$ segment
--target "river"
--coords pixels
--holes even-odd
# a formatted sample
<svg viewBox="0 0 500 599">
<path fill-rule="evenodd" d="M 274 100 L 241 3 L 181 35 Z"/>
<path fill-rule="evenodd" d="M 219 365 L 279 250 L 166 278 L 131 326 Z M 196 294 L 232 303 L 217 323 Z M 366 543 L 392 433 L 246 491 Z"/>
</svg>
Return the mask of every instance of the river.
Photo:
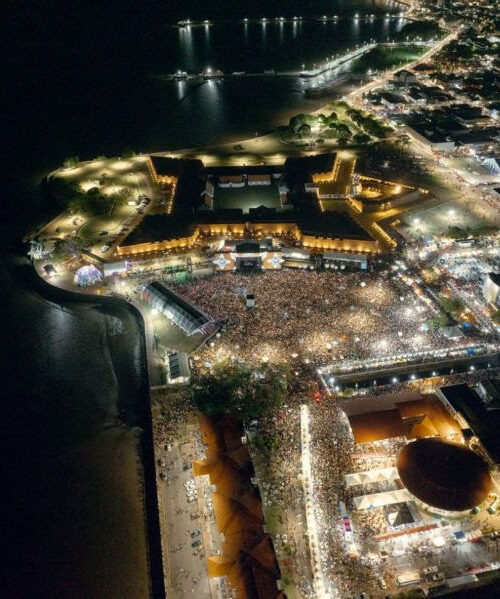
<svg viewBox="0 0 500 599">
<path fill-rule="evenodd" d="M 250 136 L 279 124 L 286 114 L 313 109 L 316 104 L 306 99 L 297 79 L 242 80 L 195 86 L 160 81 L 154 76 L 180 69 L 197 70 L 209 66 L 227 71 L 301 68 L 370 39 L 384 40 L 396 33 L 405 21 L 383 16 L 401 11 L 401 5 L 373 0 L 325 2 L 265 2 L 231 3 L 193 1 L 188 15 L 178 2 L 169 13 L 167 3 L 118 2 L 96 3 L 76 1 L 68 3 L 7 2 L 0 27 L 5 49 L 3 56 L 7 131 L 1 142 L 9 151 L 3 163 L 5 174 L 0 206 L 2 256 L 0 262 L 2 349 L 1 435 L 5 462 L 2 481 L 9 525 L 1 531 L 9 552 L 1 588 L 7 597 L 140 598 L 148 596 L 147 536 L 144 522 L 142 440 L 147 437 L 148 410 L 138 321 L 127 308 L 68 301 L 49 296 L 34 283 L 29 264 L 20 258 L 16 241 L 35 221 L 45 219 L 53 210 L 38 193 L 40 178 L 72 154 L 84 159 L 102 154 L 115 155 L 128 145 L 139 152 L 183 147 Z M 262 16 L 270 16 L 341 14 L 338 23 L 249 23 L 246 27 L 241 18 Z M 223 19 L 233 15 L 239 20 L 183 31 L 173 26 L 179 18 L 204 18 L 211 14 Z"/>
</svg>

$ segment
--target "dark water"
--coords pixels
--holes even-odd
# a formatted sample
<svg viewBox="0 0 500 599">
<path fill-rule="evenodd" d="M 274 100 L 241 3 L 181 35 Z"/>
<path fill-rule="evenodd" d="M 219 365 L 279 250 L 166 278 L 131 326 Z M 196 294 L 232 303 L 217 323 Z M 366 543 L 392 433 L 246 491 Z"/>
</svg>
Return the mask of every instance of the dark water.
<svg viewBox="0 0 500 599">
<path fill-rule="evenodd" d="M 3 256 L 0 270 L 2 342 L 2 383 L 0 433 L 2 441 L 2 515 L 6 516 L 2 537 L 4 553 L 1 597 L 144 597 L 147 593 L 146 526 L 144 520 L 141 456 L 148 429 L 148 408 L 138 322 L 129 310 L 119 305 L 105 306 L 84 302 L 62 301 L 38 286 L 27 261 Z"/>
<path fill-rule="evenodd" d="M 402 5 L 378 0 L 289 2 L 156 2 L 141 3 L 131 1 L 98 3 L 73 1 L 68 3 L 7 2 L 0 31 L 5 49 L 1 59 L 4 70 L 5 89 L 10 125 L 4 147 L 14 149 L 7 156 L 9 171 L 21 174 L 21 181 L 36 180 L 44 173 L 59 166 L 66 156 L 77 155 L 86 160 L 102 154 L 117 155 L 127 146 L 143 152 L 192 146 L 228 138 L 239 139 L 267 130 L 280 122 L 284 113 L 315 108 L 318 104 L 305 99 L 298 80 L 244 80 L 205 85 L 175 84 L 153 80 L 151 76 L 183 69 L 198 71 L 208 66 L 230 72 L 237 70 L 251 71 L 300 69 L 370 39 L 384 40 L 394 35 L 405 21 L 395 18 L 384 18 L 386 13 L 399 14 Z M 214 21 L 213 25 L 180 30 L 172 25 L 179 18 L 229 17 L 233 13 L 240 18 L 233 21 Z M 303 23 L 243 24 L 241 17 L 264 16 L 303 15 Z M 336 23 L 321 24 L 307 17 L 336 13 L 342 17 Z M 374 14 L 374 20 L 366 20 L 363 16 Z M 358 12 L 360 20 L 352 18 Z"/>
<path fill-rule="evenodd" d="M 266 25 L 220 24 L 182 34 L 170 25 L 181 18 L 263 16 L 309 15 L 399 12 L 400 6 L 375 1 L 243 2 L 142 2 L 126 0 L 119 2 L 32 2 L 7 0 L 2 5 L 0 62 L 3 78 L 2 192 L 0 196 L 0 247 L 17 252 L 15 241 L 36 221 L 45 218 L 54 210 L 39 193 L 36 183 L 70 154 L 90 158 L 100 154 L 115 155 L 127 146 L 142 151 L 198 145 L 232 136 L 237 139 L 274 126 L 283 112 L 313 108 L 305 99 L 296 80 L 234 81 L 194 87 L 160 82 L 150 76 L 179 68 L 195 70 L 209 65 L 227 70 L 293 69 L 320 59 L 371 38 L 383 39 L 393 34 L 403 23 L 382 18 L 370 22 L 341 19 L 338 24 Z M 0 437 L 2 450 L 2 494 L 7 508 L 1 511 L 8 525 L 0 527 L 4 550 L 0 594 L 10 598 L 39 597 L 144 597 L 145 533 L 142 518 L 139 431 L 147 426 L 138 324 L 128 310 L 56 301 L 34 287 L 27 265 L 18 263 L 10 254 L 0 259 L 0 301 L 1 349 Z"/>
</svg>

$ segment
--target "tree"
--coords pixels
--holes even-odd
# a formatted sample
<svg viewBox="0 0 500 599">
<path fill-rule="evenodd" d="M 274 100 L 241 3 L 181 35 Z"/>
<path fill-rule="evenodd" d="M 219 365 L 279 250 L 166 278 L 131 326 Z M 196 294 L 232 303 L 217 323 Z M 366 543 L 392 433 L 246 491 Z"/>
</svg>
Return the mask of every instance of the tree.
<svg viewBox="0 0 500 599">
<path fill-rule="evenodd" d="M 84 197 L 83 202 L 82 210 L 90 213 L 95 215 L 104 214 L 106 211 L 107 204 L 106 200 L 102 196 L 99 189 L 97 187 L 93 187 L 88 190 Z"/>
<path fill-rule="evenodd" d="M 411 139 L 409 135 L 405 134 L 402 134 L 398 139 L 399 142 L 402 148 L 408 148 L 411 144 Z"/>
<path fill-rule="evenodd" d="M 336 127 L 337 136 L 339 145 L 346 145 L 351 139 L 353 134 L 349 127 L 343 123 L 339 123 Z"/>
<path fill-rule="evenodd" d="M 63 210 L 69 209 L 71 212 L 78 211 L 85 195 L 80 185 L 77 181 L 67 179 L 62 177 L 54 176 L 49 179 L 49 188 Z"/>
<path fill-rule="evenodd" d="M 299 126 L 298 130 L 298 134 L 303 138 L 304 137 L 309 137 L 311 134 L 311 126 L 306 123 L 304 123 Z"/>
<path fill-rule="evenodd" d="M 122 150 L 121 154 L 121 158 L 125 159 L 129 159 L 135 156 L 135 154 L 134 150 L 130 147 L 126 147 Z"/>
<path fill-rule="evenodd" d="M 456 226 L 450 226 L 447 230 L 447 235 L 449 238 L 456 239 L 460 239 L 467 238 L 470 230 Z"/>
<path fill-rule="evenodd" d="M 127 202 L 131 199 L 133 195 L 132 191 L 128 188 L 125 187 L 107 196 L 108 199 L 114 202 L 123 204 Z"/>
<path fill-rule="evenodd" d="M 67 206 L 67 210 L 73 215 L 78 213 L 81 212 L 85 211 L 86 207 L 86 204 L 83 196 L 78 196 L 80 197 L 76 197 L 68 202 Z"/>
<path fill-rule="evenodd" d="M 453 314 L 458 314 L 462 312 L 464 308 L 464 304 L 461 299 L 455 296 L 451 297 L 441 296 L 439 301 L 443 309 L 447 312 Z"/>
<path fill-rule="evenodd" d="M 420 589 L 411 589 L 407 591 L 401 591 L 397 593 L 394 597 L 394 599 L 423 599 L 424 595 Z"/>
<path fill-rule="evenodd" d="M 51 259 L 57 264 L 61 263 L 71 258 L 75 257 L 79 254 L 79 250 L 76 245 L 72 242 L 60 239 L 55 242 L 53 251 L 51 253 Z"/>
<path fill-rule="evenodd" d="M 346 124 L 342 123 L 338 123 L 335 127 L 340 137 L 341 135 L 346 136 L 350 138 L 352 135 L 352 133 L 350 129 Z"/>
<path fill-rule="evenodd" d="M 300 126 L 305 122 L 305 116 L 304 114 L 300 114 L 291 118 L 289 122 L 289 126 L 292 130 L 297 131 Z"/>
<path fill-rule="evenodd" d="M 281 405 L 287 389 L 289 374 L 289 369 L 284 364 L 275 364 L 277 365 L 266 364 L 259 369 L 258 375 L 261 382 L 256 389 L 256 394 L 257 400 L 260 406 L 260 410 L 261 414 L 270 413 L 276 411 Z"/>
<path fill-rule="evenodd" d="M 371 141 L 371 137 L 369 135 L 361 133 L 360 133 L 353 135 L 353 142 L 356 144 L 360 145 L 364 145 L 370 142 Z"/>
<path fill-rule="evenodd" d="M 287 371 L 285 367 L 266 365 L 255 371 L 246 365 L 224 361 L 216 366 L 209 375 L 196 378 L 192 386 L 192 399 L 199 410 L 210 415 L 233 413 L 243 420 L 258 418 L 275 410 L 281 405 L 287 386 Z"/>
<path fill-rule="evenodd" d="M 329 116 L 328 119 L 330 122 L 330 123 L 338 120 L 338 115 L 337 113 L 332 111 Z"/>
<path fill-rule="evenodd" d="M 337 139 L 337 142 L 339 146 L 343 147 L 347 145 L 349 145 L 348 144 L 350 137 L 345 135 L 346 134 L 340 134 Z"/>
<path fill-rule="evenodd" d="M 440 27 L 436 22 L 427 20 L 423 21 L 412 21 L 404 25 L 397 36 L 402 40 L 407 40 L 405 39 L 414 40 L 420 38 L 426 40 L 440 37 L 442 31 Z"/>
<path fill-rule="evenodd" d="M 75 155 L 76 156 L 71 156 L 66 158 L 63 162 L 63 166 L 66 168 L 74 168 L 78 165 L 79 161 L 79 157 Z"/>
<path fill-rule="evenodd" d="M 212 374 L 195 380 L 192 389 L 194 402 L 201 411 L 211 415 L 215 415 L 232 412 L 239 412 L 238 407 L 253 403 L 253 390 L 251 384 L 251 372 L 249 368 L 243 365 L 236 365 L 229 362 L 225 362 L 216 366 Z"/>
<path fill-rule="evenodd" d="M 430 331 L 436 331 L 449 325 L 450 321 L 448 317 L 445 313 L 440 312 L 440 313 L 428 319 L 427 324 Z"/>
</svg>

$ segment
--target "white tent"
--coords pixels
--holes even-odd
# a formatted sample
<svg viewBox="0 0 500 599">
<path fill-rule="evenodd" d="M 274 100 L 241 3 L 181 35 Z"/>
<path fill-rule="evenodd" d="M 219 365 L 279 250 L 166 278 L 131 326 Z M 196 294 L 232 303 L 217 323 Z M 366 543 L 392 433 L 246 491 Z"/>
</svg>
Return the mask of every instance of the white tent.
<svg viewBox="0 0 500 599">
<path fill-rule="evenodd" d="M 345 475 L 345 479 L 346 487 L 349 487 L 377 482 L 388 481 L 398 479 L 399 475 L 396 467 L 387 467 L 385 468 L 379 468 L 368 471 L 359 472 Z"/>
<path fill-rule="evenodd" d="M 406 489 L 399 489 L 401 490 L 390 491 L 360 496 L 354 498 L 354 503 L 357 509 L 370 509 L 396 503 L 405 502 L 411 500 L 411 497 Z"/>
</svg>

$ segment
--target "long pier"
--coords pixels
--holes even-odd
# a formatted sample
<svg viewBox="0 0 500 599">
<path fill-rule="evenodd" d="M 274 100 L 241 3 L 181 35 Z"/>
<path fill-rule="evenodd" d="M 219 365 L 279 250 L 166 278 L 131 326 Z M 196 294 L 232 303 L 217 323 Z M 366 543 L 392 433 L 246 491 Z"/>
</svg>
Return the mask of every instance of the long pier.
<svg viewBox="0 0 500 599">
<path fill-rule="evenodd" d="M 246 25 L 253 24 L 259 24 L 263 26 L 274 24 L 280 25 L 289 23 L 294 24 L 301 24 L 305 22 L 317 22 L 321 23 L 336 22 L 343 20 L 366 21 L 397 19 L 406 18 L 411 6 L 408 2 L 399 1 L 398 3 L 405 8 L 398 13 L 383 13 L 375 14 L 371 13 L 339 14 L 303 17 L 302 16 L 286 17 L 271 17 L 234 19 L 228 18 L 197 20 L 193 20 L 187 19 L 179 21 L 169 27 L 184 30 L 188 30 L 192 28 L 204 27 L 206 28 L 221 24 L 234 23 Z"/>
<path fill-rule="evenodd" d="M 156 77 L 163 80 L 176 81 L 202 81 L 219 80 L 235 78 L 253 78 L 266 77 L 301 78 L 305 80 L 312 81 L 326 72 L 336 70 L 346 63 L 356 59 L 378 47 L 396 47 L 401 45 L 424 46 L 432 45 L 432 42 L 370 42 L 347 52 L 347 53 L 340 56 L 336 56 L 322 63 L 318 66 L 308 70 L 288 71 L 276 71 L 273 69 L 266 70 L 262 72 L 255 72 L 251 73 L 242 71 L 235 71 L 231 73 L 224 73 L 221 71 L 209 69 L 200 73 L 192 74 L 182 71 L 176 73 L 164 75 L 160 75 Z"/>
</svg>

